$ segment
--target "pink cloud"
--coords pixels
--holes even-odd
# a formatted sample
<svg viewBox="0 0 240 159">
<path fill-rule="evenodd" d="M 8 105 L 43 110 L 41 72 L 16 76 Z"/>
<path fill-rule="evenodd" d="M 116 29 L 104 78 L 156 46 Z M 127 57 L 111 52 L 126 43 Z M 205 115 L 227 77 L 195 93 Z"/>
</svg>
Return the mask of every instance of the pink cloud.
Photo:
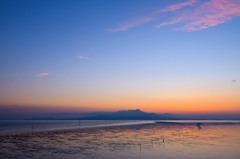
<svg viewBox="0 0 240 159">
<path fill-rule="evenodd" d="M 80 60 L 85 60 L 89 58 L 90 57 L 88 57 L 86 52 L 80 52 L 76 58 Z"/>
<path fill-rule="evenodd" d="M 48 72 L 42 72 L 40 73 L 39 73 L 35 76 L 39 77 L 43 77 L 48 76 L 51 74 Z"/>
<path fill-rule="evenodd" d="M 159 28 L 163 26 L 176 24 L 180 23 L 184 23 L 184 26 L 176 29 L 177 30 L 181 30 L 189 32 L 195 31 L 208 28 L 214 26 L 224 23 L 230 20 L 235 17 L 240 16 L 240 1 L 238 0 L 210 0 L 210 1 L 202 3 L 191 9 L 190 11 L 180 12 L 178 14 L 174 19 L 161 23 L 155 27 Z M 171 11 L 173 10 L 168 10 Z"/>
<path fill-rule="evenodd" d="M 81 56 L 77 56 L 77 59 L 84 60 L 84 59 L 88 59 L 88 57 L 83 55 L 79 55 Z"/>
<path fill-rule="evenodd" d="M 179 17 L 169 21 L 165 22 L 162 23 L 156 26 L 156 28 L 160 28 L 167 25 L 171 25 L 176 24 L 181 22 L 185 19 L 187 19 L 183 16 L 179 16 Z"/>
<path fill-rule="evenodd" d="M 181 26 L 173 30 L 180 30 L 190 32 L 208 28 L 211 27 L 222 24 L 236 17 L 240 16 L 240 0 L 189 0 L 181 3 L 177 3 L 150 13 L 151 16 L 147 16 L 143 17 L 137 19 L 123 24 L 115 28 L 108 30 L 111 32 L 119 32 L 126 31 L 132 28 L 139 26 L 148 22 L 153 21 L 160 20 L 162 14 L 173 13 L 173 18 L 160 23 L 161 24 L 156 25 L 156 28 L 160 28 L 164 26 L 170 25 L 174 25 L 178 24 Z"/>
<path fill-rule="evenodd" d="M 126 31 L 132 28 L 139 26 L 143 24 L 157 19 L 155 18 L 156 14 L 157 14 L 161 12 L 174 11 L 180 9 L 184 7 L 190 6 L 194 3 L 198 1 L 196 0 L 190 0 L 185 2 L 172 5 L 163 9 L 161 9 L 152 14 L 152 16 L 145 16 L 123 24 L 115 28 L 108 30 L 111 32 L 121 32 Z"/>
<path fill-rule="evenodd" d="M 163 9 L 161 9 L 158 11 L 157 12 L 157 13 L 162 12 L 175 11 L 184 7 L 191 6 L 198 1 L 196 0 L 189 0 L 185 2 L 184 2 L 171 5 Z"/>
<path fill-rule="evenodd" d="M 142 17 L 140 18 L 139 18 L 135 20 L 125 23 L 115 28 L 108 30 L 111 32 L 120 32 L 125 31 L 132 28 L 136 27 L 140 25 L 154 20 L 154 18 L 152 17 Z"/>
</svg>

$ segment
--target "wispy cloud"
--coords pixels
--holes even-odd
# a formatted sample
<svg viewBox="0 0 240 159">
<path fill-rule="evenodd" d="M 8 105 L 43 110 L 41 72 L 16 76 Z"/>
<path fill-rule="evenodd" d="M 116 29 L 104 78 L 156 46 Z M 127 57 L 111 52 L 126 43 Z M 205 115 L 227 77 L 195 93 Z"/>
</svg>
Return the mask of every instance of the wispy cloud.
<svg viewBox="0 0 240 159">
<path fill-rule="evenodd" d="M 173 4 L 164 8 L 161 8 L 150 14 L 148 14 L 152 16 L 147 16 L 130 21 L 108 31 L 115 32 L 119 32 L 126 31 L 130 29 L 152 21 L 161 21 L 161 17 L 165 14 L 169 14 L 168 16 L 168 20 L 162 22 L 155 26 L 156 28 L 160 28 L 164 26 L 173 25 L 178 24 L 178 27 L 173 30 L 180 30 L 190 32 L 208 28 L 224 23 L 236 17 L 240 16 L 240 0 L 187 0 L 180 3 Z"/>
<path fill-rule="evenodd" d="M 182 12 L 177 12 L 178 16 L 175 18 L 171 20 L 164 22 L 163 22 L 156 26 L 158 28 L 168 25 L 179 24 L 177 23 L 183 24 L 183 26 L 175 29 L 177 30 L 181 30 L 189 32 L 195 31 L 208 28 L 214 26 L 224 23 L 228 21 L 237 16 L 240 16 L 240 1 L 238 0 L 209 0 L 211 1 L 204 2 L 195 7 L 190 10 Z"/>
<path fill-rule="evenodd" d="M 130 21 L 120 25 L 120 26 L 117 27 L 112 29 L 109 29 L 110 32 L 120 32 L 125 31 L 132 28 L 136 27 L 140 25 L 154 20 L 154 18 L 152 17 L 143 17 L 136 19 L 132 21 Z"/>
<path fill-rule="evenodd" d="M 79 60 L 86 60 L 90 58 L 88 57 L 86 52 L 82 52 L 78 53 L 78 54 L 76 58 Z"/>
<path fill-rule="evenodd" d="M 169 21 L 163 22 L 156 26 L 156 28 L 159 28 L 163 26 L 176 24 L 181 22 L 186 18 L 184 16 L 180 16 L 174 19 Z"/>
<path fill-rule="evenodd" d="M 175 4 L 162 9 L 162 8 L 150 14 L 152 16 L 143 16 L 139 18 L 127 22 L 122 24 L 115 28 L 107 30 L 110 32 L 121 32 L 126 31 L 132 28 L 134 28 L 141 25 L 158 19 L 156 15 L 159 13 L 171 11 L 174 11 L 182 8 L 185 7 L 189 6 L 198 1 L 196 0 L 191 0 L 184 2 Z"/>
<path fill-rule="evenodd" d="M 48 72 L 41 72 L 36 75 L 38 77 L 42 77 L 49 76 L 51 74 Z"/>
<path fill-rule="evenodd" d="M 88 57 L 83 55 L 79 55 L 78 57 L 77 55 L 77 59 L 82 60 L 88 59 Z"/>
<path fill-rule="evenodd" d="M 186 1 L 181 3 L 174 4 L 162 9 L 158 10 L 156 13 L 164 12 L 175 11 L 180 9 L 184 7 L 192 6 L 193 4 L 197 2 L 197 0 L 188 0 L 190 1 Z"/>
</svg>

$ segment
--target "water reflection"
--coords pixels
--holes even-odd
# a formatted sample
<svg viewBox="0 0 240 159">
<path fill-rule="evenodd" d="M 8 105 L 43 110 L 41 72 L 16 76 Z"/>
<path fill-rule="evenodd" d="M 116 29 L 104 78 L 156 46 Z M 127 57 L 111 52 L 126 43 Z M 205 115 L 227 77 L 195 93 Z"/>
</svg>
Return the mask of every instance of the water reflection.
<svg viewBox="0 0 240 159">
<path fill-rule="evenodd" d="M 162 158 L 170 159 L 175 158 L 186 159 L 191 158 L 225 159 L 227 158 L 236 159 L 240 158 L 239 148 L 240 144 L 240 125 L 236 124 L 234 125 L 224 124 L 226 125 L 197 124 L 193 125 L 189 124 L 156 124 L 147 124 L 106 128 L 91 129 L 73 130 L 57 132 L 33 133 L 34 134 L 16 135 L 0 136 L 0 158 L 29 158 L 33 159 L 48 158 L 58 159 L 65 158 L 76 159 L 74 158 L 94 159 L 115 159 L 130 158 L 134 159 L 145 158 L 157 159 Z"/>
</svg>

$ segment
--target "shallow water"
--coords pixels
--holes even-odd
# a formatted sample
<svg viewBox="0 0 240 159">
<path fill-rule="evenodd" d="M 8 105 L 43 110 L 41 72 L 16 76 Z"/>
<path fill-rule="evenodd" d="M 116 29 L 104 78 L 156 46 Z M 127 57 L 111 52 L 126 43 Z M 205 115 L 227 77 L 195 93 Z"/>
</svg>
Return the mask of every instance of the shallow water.
<svg viewBox="0 0 240 159">
<path fill-rule="evenodd" d="M 31 132 L 37 132 L 48 131 L 59 130 L 74 129 L 96 127 L 105 127 L 123 125 L 131 125 L 147 123 L 153 123 L 153 121 L 139 121 L 129 120 L 131 121 L 125 120 L 0 120 L 0 135 L 7 134 L 21 134 Z"/>
<path fill-rule="evenodd" d="M 240 153 L 239 149 L 240 143 L 240 124 L 204 124 L 200 127 L 190 124 L 179 125 L 171 124 L 144 124 L 138 125 L 113 127 L 109 127 L 90 129 L 79 129 L 54 132 L 46 132 L 17 135 L 10 135 L 0 136 L 0 158 L 9 159 L 17 158 L 46 159 L 50 158 L 55 159 L 62 159 L 66 158 L 73 159 L 138 159 L 194 159 L 240 159 Z"/>
</svg>

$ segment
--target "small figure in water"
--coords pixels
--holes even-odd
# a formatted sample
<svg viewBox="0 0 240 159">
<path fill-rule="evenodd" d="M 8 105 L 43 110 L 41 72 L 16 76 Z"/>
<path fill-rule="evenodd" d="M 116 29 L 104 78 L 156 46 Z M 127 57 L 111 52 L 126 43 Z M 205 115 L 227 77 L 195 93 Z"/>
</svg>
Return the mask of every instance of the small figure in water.
<svg viewBox="0 0 240 159">
<path fill-rule="evenodd" d="M 198 130 L 201 130 L 202 129 L 201 125 L 203 125 L 201 123 L 197 123 Z"/>
</svg>

